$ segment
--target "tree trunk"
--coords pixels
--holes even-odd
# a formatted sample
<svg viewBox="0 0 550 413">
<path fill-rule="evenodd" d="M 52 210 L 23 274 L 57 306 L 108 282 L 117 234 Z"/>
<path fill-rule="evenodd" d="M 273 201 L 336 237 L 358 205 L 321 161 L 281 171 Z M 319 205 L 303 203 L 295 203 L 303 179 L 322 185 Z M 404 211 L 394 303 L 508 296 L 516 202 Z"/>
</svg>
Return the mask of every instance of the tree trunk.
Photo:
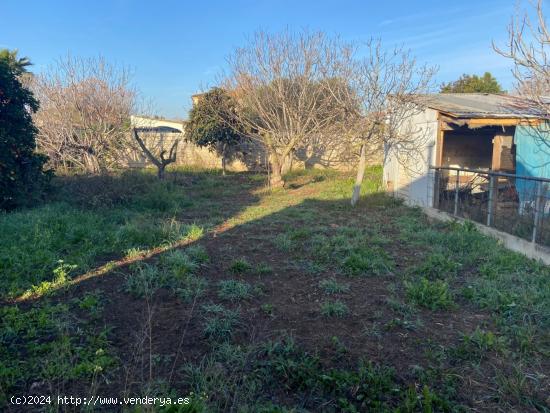
<svg viewBox="0 0 550 413">
<path fill-rule="evenodd" d="M 270 188 L 279 188 L 284 186 L 284 181 L 282 177 L 282 166 L 279 161 L 276 155 L 271 155 L 270 158 L 271 169 L 270 182 Z"/>
<path fill-rule="evenodd" d="M 162 165 L 162 164 L 159 166 L 157 166 L 158 170 L 158 176 L 159 180 L 164 180 L 165 176 L 165 169 L 166 165 Z"/>
<path fill-rule="evenodd" d="M 284 175 L 287 173 L 292 171 L 292 168 L 294 156 L 294 150 L 291 150 L 289 154 L 285 157 L 281 170 L 281 174 Z"/>
<path fill-rule="evenodd" d="M 225 176 L 226 174 L 226 158 L 227 144 L 225 143 L 223 144 L 222 153 L 222 175 Z"/>
<path fill-rule="evenodd" d="M 366 164 L 366 145 L 363 143 L 361 147 L 360 158 L 356 178 L 355 184 L 353 189 L 353 193 L 351 199 L 351 205 L 354 207 L 358 200 L 359 200 L 362 181 L 363 181 Z"/>
</svg>

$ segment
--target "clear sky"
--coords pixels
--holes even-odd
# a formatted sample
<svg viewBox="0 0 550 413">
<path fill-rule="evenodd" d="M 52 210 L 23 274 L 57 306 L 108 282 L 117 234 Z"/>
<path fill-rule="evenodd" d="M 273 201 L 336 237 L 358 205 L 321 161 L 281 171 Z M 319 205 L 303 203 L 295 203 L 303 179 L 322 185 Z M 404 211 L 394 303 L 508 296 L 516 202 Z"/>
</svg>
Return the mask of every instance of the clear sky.
<svg viewBox="0 0 550 413">
<path fill-rule="evenodd" d="M 512 87 L 511 64 L 492 50 L 491 41 L 505 45 L 507 25 L 514 11 L 515 0 L 464 0 L 460 1 L 422 0 L 305 1 L 295 0 L 228 1 L 98 0 L 0 0 L 0 48 L 18 48 L 22 56 L 28 56 L 35 64 L 32 70 L 38 72 L 68 53 L 86 57 L 102 55 L 111 61 L 129 66 L 134 74 L 134 82 L 144 97 L 152 100 L 157 115 L 184 118 L 191 104 L 190 96 L 213 84 L 225 64 L 227 55 L 236 47 L 242 45 L 250 34 L 259 29 L 277 31 L 285 28 L 319 30 L 351 40 L 367 40 L 371 37 L 380 37 L 388 48 L 397 44 L 410 48 L 420 61 L 439 66 L 438 83 L 458 78 L 462 73 L 479 74 L 490 70 L 508 90 Z"/>
</svg>

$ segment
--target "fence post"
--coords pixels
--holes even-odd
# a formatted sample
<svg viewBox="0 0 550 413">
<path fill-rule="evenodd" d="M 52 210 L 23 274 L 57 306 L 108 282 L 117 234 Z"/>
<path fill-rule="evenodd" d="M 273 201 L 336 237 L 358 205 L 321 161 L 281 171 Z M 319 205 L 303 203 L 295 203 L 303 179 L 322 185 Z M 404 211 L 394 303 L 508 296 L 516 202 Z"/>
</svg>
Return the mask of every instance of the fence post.
<svg viewBox="0 0 550 413">
<path fill-rule="evenodd" d="M 489 173 L 489 196 L 488 203 L 487 222 L 487 226 L 491 226 L 493 225 L 496 203 L 495 191 L 496 187 L 496 182 L 498 182 L 497 178 L 493 175 Z"/>
<path fill-rule="evenodd" d="M 458 214 L 458 210 L 459 190 L 459 170 L 457 170 L 456 173 L 455 195 L 454 204 L 454 215 L 457 216 Z"/>
<path fill-rule="evenodd" d="M 534 221 L 532 237 L 532 243 L 536 243 L 537 238 L 537 234 L 538 234 L 544 207 L 543 200 L 543 185 L 541 181 L 537 181 L 537 189 L 535 202 Z"/>
<path fill-rule="evenodd" d="M 441 179 L 440 174 L 441 176 L 441 172 L 438 168 L 434 168 L 434 186 L 433 203 L 433 207 L 437 209 L 439 209 L 439 202 L 441 186 L 441 182 L 440 184 Z"/>
</svg>

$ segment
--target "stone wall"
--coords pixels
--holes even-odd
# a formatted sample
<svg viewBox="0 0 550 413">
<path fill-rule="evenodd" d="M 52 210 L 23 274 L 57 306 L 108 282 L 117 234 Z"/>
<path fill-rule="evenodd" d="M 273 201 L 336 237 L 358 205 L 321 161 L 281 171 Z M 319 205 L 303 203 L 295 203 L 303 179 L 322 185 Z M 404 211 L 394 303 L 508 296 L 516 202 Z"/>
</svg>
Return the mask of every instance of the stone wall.
<svg viewBox="0 0 550 413">
<path fill-rule="evenodd" d="M 340 170 L 351 170 L 355 168 L 357 163 L 357 155 L 353 153 L 342 143 L 331 139 L 330 142 L 321 140 L 315 141 L 295 151 L 292 168 L 328 168 Z M 153 153 L 159 153 L 162 147 L 168 152 L 175 139 L 179 139 L 176 164 L 181 165 L 208 168 L 221 168 L 222 162 L 220 152 L 207 149 L 196 145 L 183 139 L 183 135 L 179 133 L 140 132 L 140 136 Z M 264 171 L 267 159 L 264 147 L 259 142 L 247 141 L 235 147 L 229 154 L 227 165 L 228 170 L 237 171 Z M 133 148 L 126 153 L 124 162 L 128 167 L 139 168 L 152 166 L 137 145 L 132 144 Z M 374 146 L 369 149 L 369 164 L 381 164 L 383 154 L 381 146 Z"/>
</svg>

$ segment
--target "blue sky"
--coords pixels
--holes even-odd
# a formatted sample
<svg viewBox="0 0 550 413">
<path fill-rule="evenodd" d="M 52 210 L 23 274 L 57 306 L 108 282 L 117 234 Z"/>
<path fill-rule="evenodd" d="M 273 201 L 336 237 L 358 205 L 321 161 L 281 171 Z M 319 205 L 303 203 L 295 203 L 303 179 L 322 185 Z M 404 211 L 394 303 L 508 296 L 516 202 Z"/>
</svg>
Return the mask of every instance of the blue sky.
<svg viewBox="0 0 550 413">
<path fill-rule="evenodd" d="M 111 61 L 129 66 L 134 74 L 134 82 L 145 98 L 151 100 L 157 114 L 169 117 L 186 117 L 192 94 L 214 84 L 217 76 L 224 67 L 227 55 L 236 47 L 245 43 L 247 36 L 259 29 L 274 32 L 285 28 L 319 30 L 351 40 L 367 40 L 371 37 L 380 37 L 386 46 L 403 45 L 410 48 L 419 61 L 439 66 L 437 83 L 455 79 L 463 73 L 482 73 L 490 70 L 506 88 L 511 89 L 513 82 L 510 62 L 496 54 L 491 47 L 492 40 L 503 45 L 506 40 L 506 27 L 514 11 L 515 0 L 465 0 L 458 2 L 427 0 L 302 1 L 298 0 L 247 1 L 243 0 L 224 1 L 62 0 L 37 1 L 0 0 L 1 23 L 0 28 L 0 47 L 16 48 L 35 63 L 33 71 L 39 72 L 67 53 L 85 57 L 102 55 Z"/>
</svg>

